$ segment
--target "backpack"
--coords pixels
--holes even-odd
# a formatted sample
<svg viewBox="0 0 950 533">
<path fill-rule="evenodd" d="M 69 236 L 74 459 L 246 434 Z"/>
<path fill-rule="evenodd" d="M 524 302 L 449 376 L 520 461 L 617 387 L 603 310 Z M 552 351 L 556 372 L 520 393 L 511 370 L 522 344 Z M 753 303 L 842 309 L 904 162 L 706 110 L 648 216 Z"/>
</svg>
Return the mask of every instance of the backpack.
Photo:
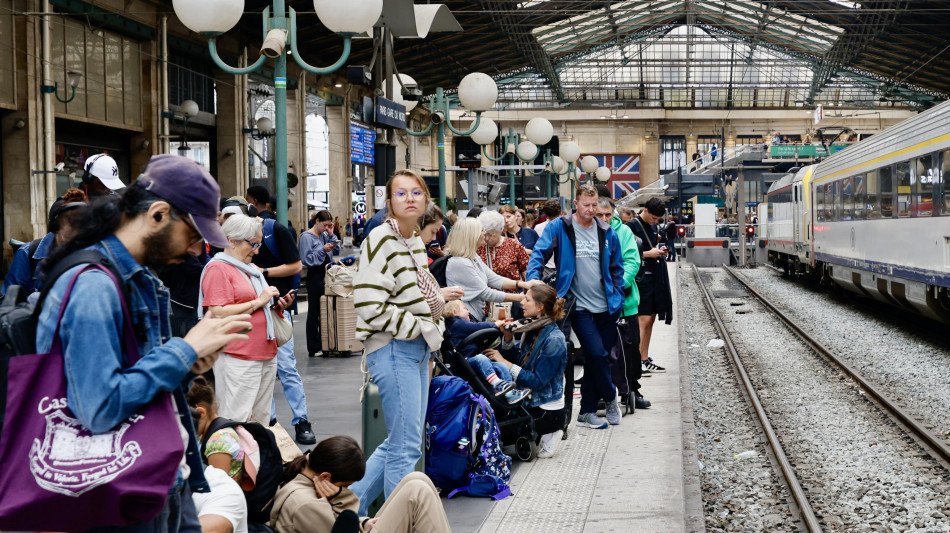
<svg viewBox="0 0 950 533">
<path fill-rule="evenodd" d="M 9 287 L 5 296 L 0 304 L 0 428 L 2 428 L 6 408 L 8 371 L 10 358 L 20 355 L 36 354 L 36 338 L 39 316 L 46 298 L 50 290 L 61 275 L 72 268 L 84 264 L 98 264 L 108 268 L 117 279 L 123 279 L 110 260 L 100 252 L 93 250 L 78 250 L 61 259 L 45 277 L 43 288 L 35 304 L 28 303 L 29 294 L 17 285 Z M 123 287 L 123 299 L 130 301 L 127 287 Z M 136 330 L 137 335 L 141 334 L 141 330 Z"/>
<path fill-rule="evenodd" d="M 437 376 L 431 382 L 426 419 L 425 446 L 425 472 L 437 487 L 451 491 L 451 495 L 464 493 L 501 499 L 511 494 L 507 485 L 511 476 L 511 459 L 501 451 L 500 434 L 494 413 L 483 396 L 473 393 L 467 382 L 462 378 L 453 376 Z"/>
<path fill-rule="evenodd" d="M 280 451 L 273 433 L 259 423 L 253 422 L 246 422 L 242 423 L 219 417 L 212 421 L 205 433 L 201 443 L 200 453 L 204 461 L 207 442 L 212 435 L 219 430 L 241 426 L 254 438 L 258 445 L 260 453 L 260 465 L 258 469 L 256 483 L 253 489 L 244 493 L 247 504 L 249 522 L 260 523 L 265 523 L 269 521 L 274 498 L 282 477 L 283 467 Z"/>
<path fill-rule="evenodd" d="M 446 274 L 446 270 L 448 262 L 451 256 L 445 255 L 434 260 L 429 266 L 429 270 L 435 278 L 441 287 L 447 287 Z"/>
</svg>

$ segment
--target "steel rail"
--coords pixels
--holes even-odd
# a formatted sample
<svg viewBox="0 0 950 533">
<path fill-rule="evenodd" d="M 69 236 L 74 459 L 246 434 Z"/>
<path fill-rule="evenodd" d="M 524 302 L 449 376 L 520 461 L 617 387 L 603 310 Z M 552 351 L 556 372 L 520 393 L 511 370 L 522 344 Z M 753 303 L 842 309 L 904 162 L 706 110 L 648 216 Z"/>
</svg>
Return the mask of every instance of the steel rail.
<svg viewBox="0 0 950 533">
<path fill-rule="evenodd" d="M 711 295 L 695 265 L 692 265 L 693 273 L 703 294 L 706 305 L 712 315 L 739 377 L 757 417 L 789 489 L 796 503 L 805 528 L 811 533 L 822 532 L 822 527 L 814 512 L 811 504 L 797 477 L 759 398 L 741 361 L 737 350 L 714 303 Z"/>
<path fill-rule="evenodd" d="M 808 334 L 772 302 L 756 290 L 752 286 L 729 267 L 723 268 L 784 322 L 788 328 L 798 336 L 816 352 L 830 362 L 834 364 L 847 375 L 883 407 L 886 413 L 894 417 L 926 447 L 930 453 L 946 463 L 950 463 L 950 448 L 936 435 L 926 428 L 909 413 L 904 410 L 877 388 L 870 383 L 857 371 L 840 359 Z"/>
</svg>

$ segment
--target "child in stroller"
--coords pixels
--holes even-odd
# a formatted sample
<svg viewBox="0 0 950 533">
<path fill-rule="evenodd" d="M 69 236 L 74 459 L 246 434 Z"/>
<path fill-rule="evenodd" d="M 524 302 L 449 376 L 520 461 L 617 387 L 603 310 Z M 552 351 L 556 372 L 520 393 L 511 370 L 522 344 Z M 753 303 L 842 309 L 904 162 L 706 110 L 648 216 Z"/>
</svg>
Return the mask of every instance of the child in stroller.
<svg viewBox="0 0 950 533">
<path fill-rule="evenodd" d="M 483 378 L 488 382 L 494 392 L 495 396 L 504 396 L 506 402 L 510 405 L 516 405 L 525 399 L 530 393 L 530 389 L 522 388 L 518 389 L 513 380 L 503 378 L 511 376 L 505 364 L 491 361 L 486 355 L 476 353 L 474 346 L 464 345 L 462 341 L 471 334 L 479 330 L 496 328 L 502 330 L 505 334 L 506 339 L 510 340 L 512 336 L 510 329 L 517 324 L 511 321 L 499 320 L 495 322 L 473 322 L 465 305 L 460 301 L 447 302 L 442 315 L 446 318 L 446 327 L 453 347 L 457 349 L 458 353 L 467 359 L 470 366 Z"/>
</svg>

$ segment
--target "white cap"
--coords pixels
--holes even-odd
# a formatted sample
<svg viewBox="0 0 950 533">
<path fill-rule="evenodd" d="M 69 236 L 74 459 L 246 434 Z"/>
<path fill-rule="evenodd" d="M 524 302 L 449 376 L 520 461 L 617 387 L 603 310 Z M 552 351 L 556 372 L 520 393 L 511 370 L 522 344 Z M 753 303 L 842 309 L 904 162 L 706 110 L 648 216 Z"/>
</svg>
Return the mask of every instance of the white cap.
<svg viewBox="0 0 950 533">
<path fill-rule="evenodd" d="M 114 159 L 110 156 L 106 154 L 96 154 L 87 159 L 84 166 L 85 171 L 90 175 L 99 179 L 105 186 L 114 191 L 124 188 L 125 184 L 121 180 L 118 175 L 118 168 Z"/>
</svg>

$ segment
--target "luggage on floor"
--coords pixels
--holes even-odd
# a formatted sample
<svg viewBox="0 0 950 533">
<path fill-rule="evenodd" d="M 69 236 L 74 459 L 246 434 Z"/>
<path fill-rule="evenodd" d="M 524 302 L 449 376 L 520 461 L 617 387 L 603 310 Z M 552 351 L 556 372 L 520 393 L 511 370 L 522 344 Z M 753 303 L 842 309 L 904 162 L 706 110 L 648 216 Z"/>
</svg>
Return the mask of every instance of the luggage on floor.
<svg viewBox="0 0 950 533">
<path fill-rule="evenodd" d="M 320 296 L 321 328 L 321 339 L 324 352 L 336 353 L 347 356 L 362 350 L 362 343 L 356 340 L 355 336 L 356 322 L 357 318 L 352 295 L 348 296 L 326 295 Z"/>
</svg>

